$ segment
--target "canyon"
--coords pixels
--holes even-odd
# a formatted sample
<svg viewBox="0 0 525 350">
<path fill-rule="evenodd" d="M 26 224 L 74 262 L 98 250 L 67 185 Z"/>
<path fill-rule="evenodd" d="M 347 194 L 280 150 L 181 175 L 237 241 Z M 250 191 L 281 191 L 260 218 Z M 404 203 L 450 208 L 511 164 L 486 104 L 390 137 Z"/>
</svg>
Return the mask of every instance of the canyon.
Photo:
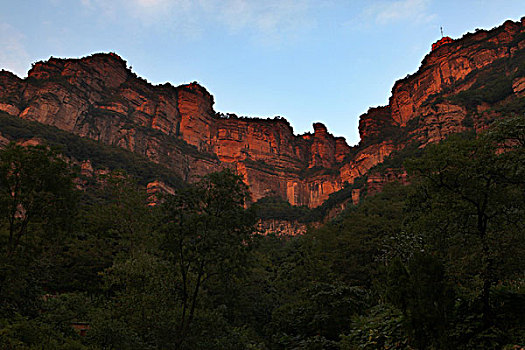
<svg viewBox="0 0 525 350">
<path fill-rule="evenodd" d="M 265 197 L 279 197 L 296 206 L 319 207 L 330 195 L 350 186 L 359 178 L 366 177 L 365 186 L 370 194 L 379 191 L 384 183 L 395 180 L 405 181 L 406 175 L 400 167 L 377 170 L 378 164 L 410 145 L 420 148 L 429 143 L 438 142 L 451 134 L 471 130 L 478 132 L 509 113 L 523 113 L 522 105 L 525 97 L 525 17 L 516 22 L 509 21 L 489 31 L 479 30 L 436 47 L 424 58 L 418 71 L 396 82 L 387 106 L 371 108 L 360 117 L 359 130 L 361 141 L 357 146 L 349 146 L 343 137 L 336 137 L 320 122 L 313 123 L 313 133 L 296 135 L 288 122 L 280 117 L 266 119 L 242 117 L 214 111 L 214 97 L 202 86 L 196 82 L 175 87 L 169 84 L 153 85 L 133 73 L 124 60 L 115 53 L 101 53 L 78 59 L 51 58 L 34 64 L 24 80 L 5 70 L 0 71 L 0 110 L 13 117 L 45 124 L 105 144 L 127 149 L 167 168 L 184 181 L 195 181 L 199 176 L 228 167 L 241 175 L 250 188 L 253 202 Z M 357 203 L 360 192 L 354 190 L 352 202 Z M 9 136 L 0 131 L 0 139 L 9 140 Z"/>
</svg>

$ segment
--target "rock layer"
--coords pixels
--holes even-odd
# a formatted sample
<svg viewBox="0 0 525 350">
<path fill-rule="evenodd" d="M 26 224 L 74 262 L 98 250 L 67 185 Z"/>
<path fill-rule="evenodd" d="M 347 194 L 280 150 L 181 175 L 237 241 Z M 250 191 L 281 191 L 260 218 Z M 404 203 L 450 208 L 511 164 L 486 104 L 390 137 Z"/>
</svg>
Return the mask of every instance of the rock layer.
<svg viewBox="0 0 525 350">
<path fill-rule="evenodd" d="M 164 165 L 189 182 L 201 175 L 226 167 L 236 170 L 250 187 L 253 201 L 269 195 L 278 195 L 295 205 L 319 206 L 333 193 L 362 176 L 392 153 L 413 142 L 424 144 L 441 140 L 451 133 L 472 129 L 481 130 L 499 114 L 493 109 L 502 103 L 499 99 L 473 108 L 449 97 L 479 86 L 484 73 L 496 68 L 501 60 L 523 60 L 525 46 L 524 19 L 519 22 L 508 21 L 491 31 L 480 31 L 436 48 L 425 57 L 419 71 L 395 83 L 388 106 L 372 108 L 360 118 L 359 129 L 362 140 L 358 146 L 350 147 L 343 138 L 333 136 L 322 123 L 314 123 L 312 132 L 296 136 L 287 120 L 278 117 L 271 119 L 247 118 L 217 113 L 213 110 L 214 99 L 206 89 L 196 82 L 176 87 L 167 84 L 154 86 L 132 73 L 124 60 L 114 53 L 94 55 L 80 59 L 52 59 L 34 64 L 26 79 L 21 79 L 9 72 L 0 71 L 0 109 L 13 116 L 46 124 L 108 144 L 123 147 Z M 525 94 L 523 71 L 507 64 L 500 73 L 510 78 L 509 94 L 504 100 L 523 98 Z"/>
</svg>

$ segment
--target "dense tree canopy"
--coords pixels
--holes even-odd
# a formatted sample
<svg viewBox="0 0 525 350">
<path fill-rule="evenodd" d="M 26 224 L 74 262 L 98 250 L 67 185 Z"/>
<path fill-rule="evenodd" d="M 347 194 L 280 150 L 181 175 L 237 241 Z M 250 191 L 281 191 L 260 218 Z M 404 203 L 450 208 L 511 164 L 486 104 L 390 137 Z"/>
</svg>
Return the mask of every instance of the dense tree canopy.
<svg viewBox="0 0 525 350">
<path fill-rule="evenodd" d="M 173 195 L 156 196 L 156 204 L 136 179 L 120 171 L 90 179 L 79 178 L 64 157 L 45 147 L 24 147 L 11 144 L 0 151 L 0 349 L 433 349 L 509 349 L 525 345 L 524 291 L 525 261 L 525 121 L 522 116 L 502 121 L 481 135 L 457 135 L 421 151 L 402 154 L 411 185 L 389 184 L 381 193 L 364 198 L 358 206 L 351 206 L 333 220 L 298 237 L 261 236 L 255 231 L 256 212 L 277 215 L 281 206 L 289 216 L 308 215 L 308 208 L 294 208 L 278 200 L 263 201 L 253 208 L 247 208 L 248 190 L 240 177 L 229 171 L 208 174 L 195 183 L 177 189 Z M 73 329 L 87 327 L 85 337 Z"/>
<path fill-rule="evenodd" d="M 57 153 L 42 146 L 30 147 L 25 148 L 14 144 L 9 144 L 0 155 L 0 209 L 2 226 L 6 228 L 8 234 L 7 243 L 5 247 L 7 256 L 11 257 L 31 244 L 37 239 L 37 231 L 47 231 L 58 226 L 68 224 L 68 220 L 73 214 L 73 175 L 67 163 L 59 157 Z M 55 238 L 51 236 L 47 238 Z"/>
</svg>

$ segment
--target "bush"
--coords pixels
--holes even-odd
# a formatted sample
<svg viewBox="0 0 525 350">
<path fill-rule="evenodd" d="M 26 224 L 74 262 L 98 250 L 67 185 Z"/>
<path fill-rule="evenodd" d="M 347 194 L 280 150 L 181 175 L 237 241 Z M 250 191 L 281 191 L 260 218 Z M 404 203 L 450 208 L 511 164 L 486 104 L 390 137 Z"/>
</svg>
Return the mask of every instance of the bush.
<svg viewBox="0 0 525 350">
<path fill-rule="evenodd" d="M 401 312 L 397 309 L 387 304 L 379 304 L 371 309 L 366 315 L 354 317 L 352 324 L 352 329 L 348 335 L 343 335 L 340 344 L 340 350 L 361 349 L 410 349 L 408 342 L 408 335 L 405 329 L 405 321 Z"/>
</svg>

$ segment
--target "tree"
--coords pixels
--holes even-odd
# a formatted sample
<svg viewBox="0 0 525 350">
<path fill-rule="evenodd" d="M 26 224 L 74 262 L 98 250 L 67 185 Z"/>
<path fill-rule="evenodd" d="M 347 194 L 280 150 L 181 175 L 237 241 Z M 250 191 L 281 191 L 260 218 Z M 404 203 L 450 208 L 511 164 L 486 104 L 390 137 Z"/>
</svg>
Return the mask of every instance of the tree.
<svg viewBox="0 0 525 350">
<path fill-rule="evenodd" d="M 362 314 L 377 302 L 372 288 L 384 255 L 384 241 L 401 231 L 405 193 L 405 187 L 398 185 L 386 186 L 384 192 L 364 200 L 356 207 L 349 208 L 336 219 L 316 229 L 310 229 L 306 235 L 294 238 L 287 243 L 289 253 L 278 261 L 276 277 L 271 285 L 276 291 L 272 319 L 269 325 L 273 334 L 272 340 L 276 348 L 338 348 L 337 344 L 341 334 L 348 334 L 354 317 Z"/>
<path fill-rule="evenodd" d="M 410 225 L 412 231 L 421 234 L 427 253 L 433 254 L 443 261 L 449 277 L 462 297 L 481 302 L 482 321 L 481 330 L 489 329 L 494 323 L 491 295 L 491 289 L 497 283 L 514 278 L 523 273 L 523 266 L 525 207 L 525 184 L 524 180 L 525 164 L 523 143 L 525 132 L 525 122 L 523 116 L 513 120 L 502 123 L 491 131 L 478 137 L 453 136 L 441 144 L 428 146 L 423 157 L 405 164 L 418 190 L 411 202 L 412 219 Z M 509 122 L 512 130 L 509 134 Z"/>
<path fill-rule="evenodd" d="M 122 171 L 114 171 L 110 173 L 93 178 L 92 183 L 85 186 L 77 220 L 77 228 L 74 233 L 70 235 L 69 239 L 61 243 L 57 261 L 53 269 L 54 273 L 61 276 L 60 292 L 81 290 L 93 293 L 101 292 L 102 284 L 101 272 L 112 265 L 116 255 L 120 259 L 124 259 L 140 251 L 149 249 L 157 243 L 152 239 L 155 221 L 155 208 L 148 205 L 148 196 L 144 187 L 138 185 L 134 178 Z"/>
<path fill-rule="evenodd" d="M 90 212 L 86 213 L 88 220 L 85 227 L 95 235 L 102 235 L 108 238 L 110 237 L 118 242 L 121 250 L 123 249 L 128 252 L 138 249 L 151 242 L 151 239 L 155 223 L 154 208 L 148 205 L 148 195 L 146 189 L 138 184 L 136 179 L 122 171 L 114 171 L 102 177 L 98 180 L 102 183 L 99 192 L 99 203 L 90 207 Z"/>
<path fill-rule="evenodd" d="M 210 285 L 212 280 L 225 282 L 241 270 L 252 238 L 254 219 L 250 212 L 244 209 L 245 202 L 248 197 L 247 187 L 239 176 L 226 170 L 205 176 L 195 185 L 180 191 L 166 200 L 163 206 L 164 217 L 161 232 L 163 236 L 163 248 L 177 273 L 180 283 L 179 296 L 182 309 L 178 329 L 178 347 L 182 348 L 188 336 L 203 289 Z"/>
<path fill-rule="evenodd" d="M 67 225 L 75 207 L 75 196 L 73 180 L 74 174 L 66 161 L 55 151 L 43 146 L 23 147 L 12 143 L 0 152 L 0 223 L 7 232 L 7 240 L 5 248 L 8 257 L 12 257 L 19 249 L 22 244 L 30 244 L 31 235 L 40 229 L 49 234 L 55 231 L 52 230 Z"/>
<path fill-rule="evenodd" d="M 404 326 L 405 321 L 402 313 L 396 308 L 388 304 L 378 304 L 371 309 L 367 315 L 363 316 L 354 316 L 350 333 L 341 337 L 340 348 L 342 350 L 365 349 L 369 350 L 382 349 L 390 349 L 394 350 L 407 349 L 412 349 L 408 344 L 408 335 Z"/>
<path fill-rule="evenodd" d="M 386 282 L 386 299 L 406 315 L 408 329 L 413 338 L 412 342 L 419 348 L 423 349 L 430 348 L 447 348 L 447 328 L 453 305 L 454 296 L 446 280 L 443 265 L 436 257 L 422 253 L 415 253 L 404 265 L 399 258 L 392 260 L 387 267 Z"/>
<path fill-rule="evenodd" d="M 18 313 L 25 315 L 35 315 L 38 311 L 43 288 L 50 279 L 49 274 L 53 271 L 48 267 L 53 266 L 55 248 L 65 238 L 64 234 L 74 221 L 76 192 L 73 184 L 74 174 L 69 165 L 57 152 L 42 146 L 29 147 L 10 144 L 0 152 L 0 309 L 4 315 L 12 315 Z"/>
<path fill-rule="evenodd" d="M 176 286 L 178 282 L 174 277 L 174 272 L 169 263 L 161 258 L 152 254 L 143 251 L 137 252 L 125 259 L 117 259 L 112 266 L 104 272 L 104 280 L 107 292 L 113 296 L 95 312 L 90 336 L 95 344 L 104 348 L 108 347 L 142 349 L 156 348 L 169 349 L 175 348 L 176 339 L 173 334 L 177 331 L 176 322 L 180 310 L 177 299 L 172 297 L 176 292 Z"/>
<path fill-rule="evenodd" d="M 370 287 L 383 258 L 386 241 L 391 237 L 397 236 L 401 232 L 404 213 L 403 212 L 407 190 L 404 186 L 395 183 L 386 185 L 383 192 L 365 199 L 356 207 L 351 207 L 338 219 L 308 233 L 305 238 L 313 241 L 313 252 L 314 258 L 319 261 L 316 265 L 324 266 L 325 270 L 319 278 L 327 277 L 331 279 L 338 279 L 350 284 L 366 287 Z"/>
</svg>

